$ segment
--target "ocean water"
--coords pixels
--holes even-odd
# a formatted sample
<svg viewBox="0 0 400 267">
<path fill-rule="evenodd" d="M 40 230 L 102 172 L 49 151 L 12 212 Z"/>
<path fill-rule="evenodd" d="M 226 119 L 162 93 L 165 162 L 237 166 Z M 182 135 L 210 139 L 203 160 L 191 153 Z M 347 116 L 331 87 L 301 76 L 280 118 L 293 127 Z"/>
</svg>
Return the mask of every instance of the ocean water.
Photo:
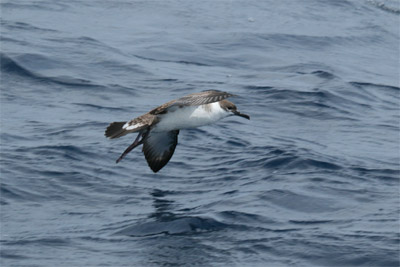
<svg viewBox="0 0 400 267">
<path fill-rule="evenodd" d="M 399 40 L 400 8 L 398 0 L 327 0 L 271 1 L 251 0 L 189 1 L 169 0 L 165 1 L 123 0 L 108 1 L 60 0 L 2 0 L 1 5 L 1 181 L 1 266 L 333 266 L 399 266 L 399 221 L 400 129 Z M 114 162 L 125 148 L 133 142 L 134 134 L 108 141 L 103 134 L 109 122 L 128 120 L 174 98 L 209 89 L 226 91 L 239 95 L 231 99 L 242 112 L 251 115 L 250 121 L 238 117 L 227 118 L 214 125 L 181 131 L 177 148 L 169 164 L 156 174 L 149 169 L 140 149 L 133 150 L 119 165 Z"/>
</svg>

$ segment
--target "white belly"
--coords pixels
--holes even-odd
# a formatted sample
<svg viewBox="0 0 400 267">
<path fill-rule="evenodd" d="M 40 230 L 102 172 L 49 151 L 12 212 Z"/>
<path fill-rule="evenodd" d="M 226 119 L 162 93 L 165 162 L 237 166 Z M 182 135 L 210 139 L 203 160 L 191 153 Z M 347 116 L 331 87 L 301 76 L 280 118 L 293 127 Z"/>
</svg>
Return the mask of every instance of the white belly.
<svg viewBox="0 0 400 267">
<path fill-rule="evenodd" d="M 207 105 L 195 106 L 189 106 L 178 108 L 174 111 L 170 111 L 166 114 L 160 116 L 160 122 L 155 126 L 154 131 L 158 132 L 176 130 L 181 129 L 198 127 L 210 124 L 215 122 L 227 116 L 229 113 L 222 109 L 221 108 L 218 102 Z"/>
</svg>

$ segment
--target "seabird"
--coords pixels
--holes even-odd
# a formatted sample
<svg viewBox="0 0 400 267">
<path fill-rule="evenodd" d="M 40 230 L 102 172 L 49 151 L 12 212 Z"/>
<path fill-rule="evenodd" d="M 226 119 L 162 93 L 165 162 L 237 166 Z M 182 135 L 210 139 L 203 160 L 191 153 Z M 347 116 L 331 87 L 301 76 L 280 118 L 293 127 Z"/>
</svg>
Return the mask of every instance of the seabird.
<svg viewBox="0 0 400 267">
<path fill-rule="evenodd" d="M 105 132 L 105 136 L 111 139 L 118 138 L 127 134 L 138 132 L 138 135 L 135 140 L 121 155 L 116 162 L 117 163 L 123 159 L 131 150 L 143 143 L 143 152 L 149 166 L 155 173 L 165 166 L 171 158 L 175 150 L 178 140 L 178 134 L 181 129 L 198 127 L 210 124 L 229 116 L 235 115 L 250 119 L 248 115 L 240 113 L 234 104 L 225 99 L 234 95 L 229 93 L 215 90 L 211 90 L 198 93 L 194 93 L 166 103 L 128 122 L 114 122 L 109 125 Z"/>
</svg>

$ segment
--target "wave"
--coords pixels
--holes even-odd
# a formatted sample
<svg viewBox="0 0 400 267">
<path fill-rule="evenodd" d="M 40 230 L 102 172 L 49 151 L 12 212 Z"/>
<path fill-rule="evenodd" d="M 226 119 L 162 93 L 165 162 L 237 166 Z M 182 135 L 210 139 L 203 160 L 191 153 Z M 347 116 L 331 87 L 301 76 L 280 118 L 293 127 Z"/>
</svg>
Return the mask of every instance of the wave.
<svg viewBox="0 0 400 267">
<path fill-rule="evenodd" d="M 51 158 L 54 157 L 61 158 L 67 160 L 77 161 L 91 159 L 95 158 L 100 156 L 95 152 L 91 151 L 91 149 L 84 149 L 77 146 L 71 145 L 46 145 L 42 146 L 39 146 L 27 148 L 21 146 L 14 151 L 20 153 L 25 153 L 27 150 L 34 155 L 41 157 Z"/>
<path fill-rule="evenodd" d="M 53 246 L 67 246 L 71 245 L 71 243 L 68 239 L 62 238 L 52 238 L 48 237 L 50 238 L 29 238 L 21 239 L 14 241 L 15 240 L 10 241 L 8 240 L 2 241 L 5 243 L 3 244 L 12 245 L 28 245 L 32 244 L 36 245 Z"/>
<path fill-rule="evenodd" d="M 391 13 L 398 15 L 400 15 L 400 10 L 398 7 L 398 1 L 397 3 L 397 7 L 387 5 L 384 1 L 368 0 L 367 0 L 367 4 L 368 3 L 373 6 L 383 11 Z"/>
<path fill-rule="evenodd" d="M 32 202 L 47 200 L 48 198 L 47 196 L 38 194 L 39 193 L 28 191 L 30 190 L 26 189 L 17 188 L 13 186 L 6 184 L 2 183 L 0 187 L 0 197 L 2 204 L 2 205 L 6 205 L 10 203 L 10 201 L 23 201 Z"/>
<path fill-rule="evenodd" d="M 91 110 L 101 110 L 118 111 L 131 111 L 128 108 L 114 107 L 103 106 L 99 105 L 84 103 L 71 103 L 77 106 L 83 107 L 87 108 Z"/>
<path fill-rule="evenodd" d="M 24 54 L 19 57 L 20 60 L 10 57 L 3 53 L 0 54 L 1 68 L 1 72 L 12 75 L 17 75 L 22 77 L 27 78 L 46 83 L 52 83 L 70 86 L 87 87 L 104 87 L 99 85 L 95 84 L 88 80 L 66 76 L 61 76 L 53 77 L 42 75 L 37 72 L 30 69 L 26 66 L 21 61 L 33 62 L 42 64 L 47 65 L 50 69 L 53 64 L 57 64 L 51 60 L 43 56 L 35 54 Z"/>
<path fill-rule="evenodd" d="M 173 63 L 188 65 L 201 66 L 213 66 L 208 64 L 198 62 L 182 60 L 169 60 L 165 59 L 155 58 L 145 56 L 137 55 L 133 55 L 137 58 L 150 61 L 162 62 Z"/>
<path fill-rule="evenodd" d="M 382 89 L 387 90 L 391 90 L 396 92 L 400 91 L 400 87 L 388 85 L 379 84 L 364 82 L 349 82 L 349 84 L 353 85 L 353 86 L 361 88 L 364 87 L 373 87 Z"/>
<path fill-rule="evenodd" d="M 361 166 L 355 167 L 351 167 L 351 169 L 361 177 L 369 177 L 387 182 L 393 182 L 397 183 L 400 182 L 400 165 L 398 165 L 396 169 L 391 169 L 383 168 L 381 169 L 373 168 L 359 167 Z"/>
<path fill-rule="evenodd" d="M 8 56 L 3 53 L 0 54 L 1 72 L 4 73 L 14 74 L 25 77 L 33 78 L 37 79 L 39 77 L 31 71 L 27 69 Z"/>
<path fill-rule="evenodd" d="M 267 201 L 275 205 L 291 210 L 298 212 L 315 213 L 327 213 L 335 211 L 340 209 L 335 202 L 331 199 L 323 197 L 311 196 L 301 194 L 292 192 L 293 191 L 285 190 L 274 189 L 260 194 L 260 199 Z"/>
<path fill-rule="evenodd" d="M 1 7 L 5 9 L 27 10 L 29 11 L 33 10 L 44 11 L 49 11 L 62 12 L 67 11 L 69 5 L 62 3 L 53 2 L 49 1 L 51 2 L 40 2 L 28 3 L 30 2 L 24 3 L 11 3 L 13 2 L 5 3 L 1 3 Z"/>
<path fill-rule="evenodd" d="M 268 218 L 268 217 L 262 215 L 243 212 L 238 211 L 228 210 L 229 211 L 225 211 L 217 213 L 218 218 L 221 218 L 222 221 L 231 224 L 261 224 L 261 223 L 265 225 L 274 225 L 278 224 L 278 222 Z"/>
<path fill-rule="evenodd" d="M 227 227 L 227 225 L 216 220 L 210 218 L 194 217 L 176 217 L 167 219 L 166 221 L 154 221 L 143 223 L 135 224 L 124 228 L 114 233 L 114 235 L 141 236 L 148 236 L 162 234 L 174 235 L 179 234 L 188 234 L 193 233 L 215 231 L 223 229 Z"/>
<path fill-rule="evenodd" d="M 22 22 L 15 22 L 9 21 L 2 19 L 1 22 L 3 27 L 7 28 L 13 31 L 20 31 L 39 32 L 45 33 L 52 32 L 56 33 L 59 31 L 51 29 L 47 28 L 43 28 L 32 25 L 28 23 Z M 2 39 L 3 41 L 3 36 Z"/>
</svg>

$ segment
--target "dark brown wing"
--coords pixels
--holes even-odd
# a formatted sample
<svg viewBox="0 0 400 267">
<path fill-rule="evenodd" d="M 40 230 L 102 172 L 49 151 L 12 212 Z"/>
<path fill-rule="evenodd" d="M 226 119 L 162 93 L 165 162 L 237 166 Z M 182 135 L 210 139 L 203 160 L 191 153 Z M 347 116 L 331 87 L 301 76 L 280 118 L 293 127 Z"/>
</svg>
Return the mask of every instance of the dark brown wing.
<svg viewBox="0 0 400 267">
<path fill-rule="evenodd" d="M 164 132 L 150 132 L 146 137 L 144 141 L 143 147 L 143 151 L 146 159 L 150 168 L 155 172 L 157 172 L 167 164 L 171 158 L 175 150 L 178 140 L 179 129 L 174 131 Z"/>
<path fill-rule="evenodd" d="M 168 109 L 175 101 L 176 100 L 171 100 L 173 101 L 170 101 L 150 111 L 149 114 L 156 115 L 163 114 L 167 111 L 167 107 Z"/>
<path fill-rule="evenodd" d="M 125 125 L 126 122 L 112 122 L 107 128 L 105 132 L 105 136 L 111 139 L 120 137 L 128 133 L 128 132 L 126 131 L 122 128 L 124 124 Z"/>
<path fill-rule="evenodd" d="M 202 105 L 217 102 L 235 95 L 226 92 L 215 90 L 202 91 L 204 92 L 190 94 L 176 100 L 171 101 L 160 106 L 156 108 L 149 112 L 151 114 L 156 115 L 165 113 L 169 108 L 179 106 L 185 106 Z"/>
</svg>

